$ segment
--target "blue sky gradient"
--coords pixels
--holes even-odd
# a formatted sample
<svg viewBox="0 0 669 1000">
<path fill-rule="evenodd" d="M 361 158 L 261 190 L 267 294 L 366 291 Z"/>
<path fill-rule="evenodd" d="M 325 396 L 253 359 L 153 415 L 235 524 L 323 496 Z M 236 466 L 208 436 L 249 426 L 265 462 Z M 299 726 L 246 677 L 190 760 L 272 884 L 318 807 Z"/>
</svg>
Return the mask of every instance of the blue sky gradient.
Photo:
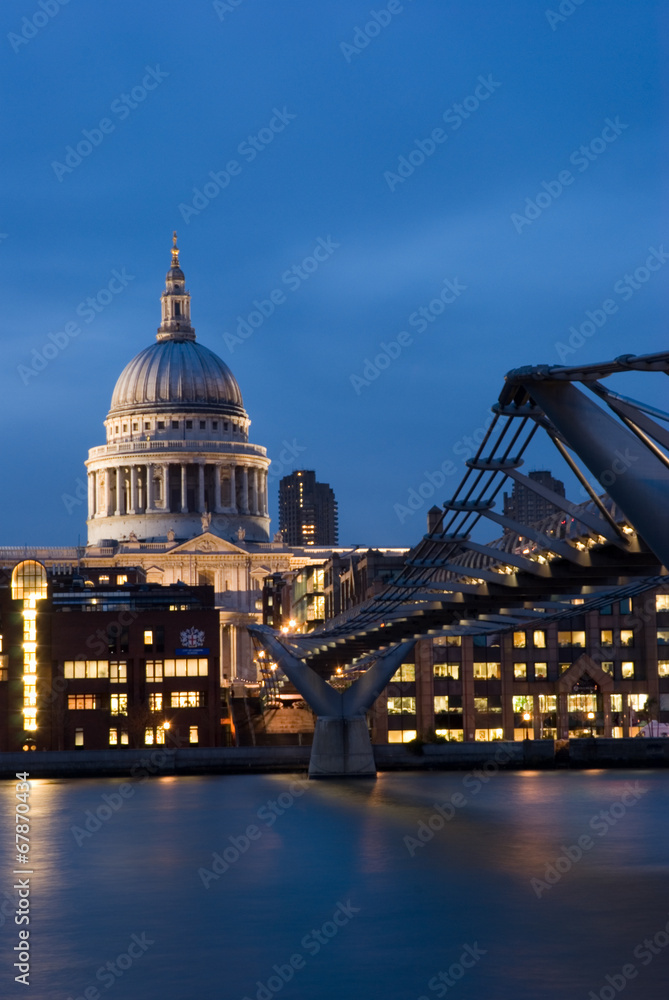
<svg viewBox="0 0 669 1000">
<path fill-rule="evenodd" d="M 231 365 L 252 420 L 251 437 L 277 461 L 287 441 L 301 449 L 293 467 L 314 468 L 339 498 L 341 543 L 373 545 L 413 544 L 424 532 L 426 508 L 402 519 L 396 510 L 432 471 L 451 461 L 439 501 L 447 498 L 463 472 L 464 440 L 484 426 L 507 369 L 524 364 L 584 362 L 667 349 L 665 264 L 631 294 L 615 284 L 644 263 L 651 248 L 667 247 L 665 14 L 660 0 L 508 3 L 410 0 L 373 5 L 353 0 L 314 4 L 296 0 L 141 4 L 5 0 L 0 11 L 3 165 L 0 251 L 4 277 L 1 390 L 3 459 L 2 544 L 72 544 L 85 539 L 86 503 L 72 505 L 89 447 L 104 443 L 103 422 L 119 371 L 154 338 L 173 228 L 177 228 L 198 339 Z M 568 356 L 559 346 L 609 297 L 619 308 Z M 247 339 L 235 337 L 239 322 L 279 287 L 286 297 Z M 89 323 L 79 305 L 108 287 L 114 269 L 133 277 Z M 630 376 L 622 389 L 664 406 L 665 380 Z M 448 278 L 460 291 L 433 322 L 408 319 L 438 296 Z M 79 329 L 35 375 L 25 371 L 69 322 Z M 281 280 L 311 254 L 321 238 L 333 249 L 313 273 Z M 204 204 L 195 195 L 234 159 L 238 172 Z M 383 352 L 382 342 L 399 356 L 364 385 L 365 363 Z M 66 149 L 83 141 L 85 129 L 99 142 L 67 171 Z M 538 445 L 529 467 L 562 467 L 549 446 Z M 519 225 L 518 219 L 541 191 L 549 203 Z M 247 137 L 260 134 L 259 148 L 252 160 Z M 556 194 L 563 170 L 573 178 Z M 270 506 L 276 518 L 277 477 Z"/>
</svg>

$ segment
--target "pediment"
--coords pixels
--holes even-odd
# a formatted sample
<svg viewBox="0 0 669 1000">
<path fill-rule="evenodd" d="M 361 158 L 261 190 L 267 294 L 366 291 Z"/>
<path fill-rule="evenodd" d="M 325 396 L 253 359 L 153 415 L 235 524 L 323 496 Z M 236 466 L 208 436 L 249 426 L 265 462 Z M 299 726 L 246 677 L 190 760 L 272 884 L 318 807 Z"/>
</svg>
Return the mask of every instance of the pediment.
<svg viewBox="0 0 669 1000">
<path fill-rule="evenodd" d="M 248 552 L 228 541 L 217 536 L 210 532 L 205 533 L 188 540 L 170 550 L 169 555 L 194 554 L 230 554 L 248 556 Z"/>
<path fill-rule="evenodd" d="M 559 692 L 571 692 L 573 685 L 587 674 L 599 687 L 602 692 L 611 692 L 614 685 L 613 677 L 602 669 L 588 654 L 582 654 L 559 679 L 558 688 Z"/>
</svg>

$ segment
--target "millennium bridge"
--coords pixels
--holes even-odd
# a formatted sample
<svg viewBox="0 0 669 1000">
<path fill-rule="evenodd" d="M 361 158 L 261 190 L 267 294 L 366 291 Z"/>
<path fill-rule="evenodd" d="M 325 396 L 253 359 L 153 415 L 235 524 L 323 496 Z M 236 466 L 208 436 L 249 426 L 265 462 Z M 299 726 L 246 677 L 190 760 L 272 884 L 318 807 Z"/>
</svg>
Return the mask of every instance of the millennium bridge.
<svg viewBox="0 0 669 1000">
<path fill-rule="evenodd" d="M 574 614 L 573 599 L 580 599 L 579 614 L 610 600 L 610 595 L 629 596 L 662 581 L 669 565 L 669 414 L 605 387 L 605 378 L 627 372 L 669 374 L 669 352 L 642 356 L 626 355 L 607 362 L 579 367 L 541 366 L 517 368 L 508 373 L 494 410 L 494 419 L 452 497 L 431 513 L 430 530 L 408 554 L 403 568 L 380 594 L 307 634 L 287 638 L 262 625 L 249 628 L 317 715 L 309 775 L 374 775 L 376 771 L 365 715 L 419 637 L 507 631 Z M 536 435 L 546 435 L 590 499 L 577 505 L 522 473 L 523 456 Z M 494 509 L 500 490 L 516 481 L 555 506 L 560 512 L 538 523 L 522 524 Z M 355 669 L 357 678 L 343 693 L 330 686 L 325 678 L 343 661 Z M 488 522 L 503 535 L 488 543 L 477 541 Z M 593 488 L 585 470 L 596 480 L 602 490 Z"/>
</svg>

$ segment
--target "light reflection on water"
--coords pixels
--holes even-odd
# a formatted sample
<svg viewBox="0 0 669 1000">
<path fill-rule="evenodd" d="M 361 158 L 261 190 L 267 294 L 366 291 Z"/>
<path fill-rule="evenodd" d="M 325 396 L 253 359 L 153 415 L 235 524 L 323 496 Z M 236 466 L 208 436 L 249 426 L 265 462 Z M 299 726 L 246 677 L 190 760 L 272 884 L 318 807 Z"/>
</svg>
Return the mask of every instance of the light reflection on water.
<svg viewBox="0 0 669 1000">
<path fill-rule="evenodd" d="M 132 784 L 135 792 L 78 847 L 72 831 L 119 789 L 117 780 L 35 781 L 31 794 L 32 878 L 32 1000 L 66 1000 L 97 984 L 102 996 L 130 1000 L 233 1000 L 256 996 L 259 986 L 299 953 L 306 963 L 276 995 L 289 1000 L 437 996 L 427 981 L 459 960 L 464 943 L 476 943 L 487 953 L 447 994 L 463 998 L 578 1000 L 602 989 L 627 961 L 637 963 L 639 974 L 625 989 L 625 999 L 667 997 L 669 947 L 644 968 L 633 956 L 634 947 L 666 926 L 669 919 L 668 777 L 664 772 L 498 773 L 483 784 L 461 773 L 383 774 L 375 781 L 311 782 L 301 796 L 288 793 L 295 776 L 167 777 Z M 0 784 L 0 899 L 13 884 L 14 854 L 10 842 L 14 786 Z M 592 848 L 538 898 L 530 883 L 584 834 L 591 837 Z M 211 869 L 213 852 L 222 853 L 253 824 L 260 835 L 206 890 L 197 869 Z M 95 973 L 127 950 L 134 933 L 154 942 L 107 990 Z M 304 943 L 305 936 L 331 919 L 340 901 L 358 909 L 315 956 Z M 0 928 L 0 995 L 14 995 L 11 949 L 18 939 L 10 917 Z M 416 841 L 419 825 L 437 814 L 434 807 L 460 794 L 453 816 L 421 847 Z M 631 786 L 638 794 L 603 835 L 592 827 L 593 817 L 610 810 Z"/>
</svg>

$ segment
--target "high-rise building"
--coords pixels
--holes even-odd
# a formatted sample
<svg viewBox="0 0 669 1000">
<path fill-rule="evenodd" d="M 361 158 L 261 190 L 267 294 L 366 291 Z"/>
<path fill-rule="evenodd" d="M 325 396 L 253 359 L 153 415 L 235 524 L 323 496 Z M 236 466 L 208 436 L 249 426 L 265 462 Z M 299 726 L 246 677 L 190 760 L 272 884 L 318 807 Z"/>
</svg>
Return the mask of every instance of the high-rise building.
<svg viewBox="0 0 669 1000">
<path fill-rule="evenodd" d="M 523 524 L 535 523 L 559 512 L 559 508 L 554 504 L 524 484 L 514 482 L 511 494 L 504 493 L 503 514 Z M 564 483 L 554 478 L 549 470 L 529 471 L 528 478 L 536 482 L 540 487 L 544 487 L 562 497 L 566 496 Z"/>
<path fill-rule="evenodd" d="M 298 470 L 280 480 L 279 497 L 279 526 L 285 543 L 290 546 L 311 545 L 336 545 L 338 540 L 338 522 L 337 503 L 330 485 L 316 482 L 315 471 Z"/>
</svg>

